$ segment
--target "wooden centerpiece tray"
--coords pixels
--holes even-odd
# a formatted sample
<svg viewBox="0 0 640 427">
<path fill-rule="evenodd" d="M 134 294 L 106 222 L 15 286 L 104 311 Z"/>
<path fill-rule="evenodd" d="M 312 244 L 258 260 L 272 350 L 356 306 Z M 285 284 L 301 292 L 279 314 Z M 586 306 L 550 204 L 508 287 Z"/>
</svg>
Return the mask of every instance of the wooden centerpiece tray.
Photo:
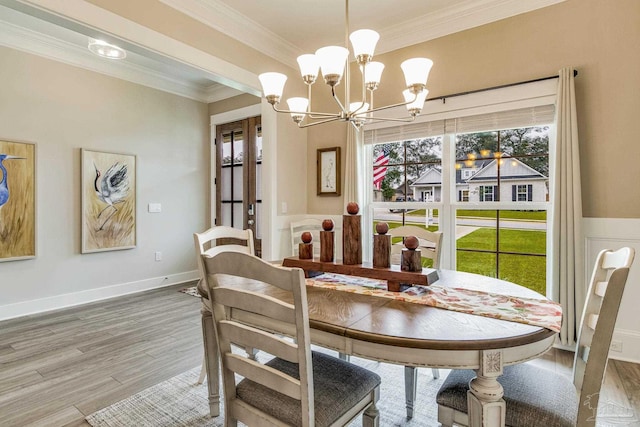
<svg viewBox="0 0 640 427">
<path fill-rule="evenodd" d="M 399 265 L 393 265 L 388 268 L 374 268 L 371 263 L 367 263 L 352 265 L 346 265 L 339 262 L 322 262 L 317 259 L 302 259 L 295 257 L 288 257 L 283 260 L 283 266 L 288 267 L 298 267 L 305 271 L 305 274 L 311 271 L 341 274 L 388 281 L 388 291 L 400 292 L 401 284 L 421 285 L 427 286 L 435 282 L 439 279 L 438 273 L 436 269 L 424 268 L 420 271 L 416 272 L 405 271 L 401 270 Z"/>
</svg>

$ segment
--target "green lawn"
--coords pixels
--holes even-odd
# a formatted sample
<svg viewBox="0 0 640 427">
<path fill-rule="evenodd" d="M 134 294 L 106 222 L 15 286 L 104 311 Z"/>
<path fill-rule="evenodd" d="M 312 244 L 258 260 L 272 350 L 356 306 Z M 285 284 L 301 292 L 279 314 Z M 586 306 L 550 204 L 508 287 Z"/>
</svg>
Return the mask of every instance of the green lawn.
<svg viewBox="0 0 640 427">
<path fill-rule="evenodd" d="M 460 249 L 496 250 L 496 230 L 489 228 L 480 228 L 475 231 L 457 240 L 457 270 L 471 272 L 499 278 L 519 284 L 545 295 L 546 291 L 546 256 L 516 255 L 500 253 L 499 275 L 496 274 L 496 257 L 495 253 L 468 252 Z M 500 251 L 546 255 L 546 231 L 500 229 Z"/>
<path fill-rule="evenodd" d="M 533 220 L 546 221 L 546 211 L 531 211 L 509 210 L 500 210 L 500 217 L 504 219 L 510 219 Z M 496 218 L 496 210 L 457 210 L 457 217 L 495 218 Z M 420 216 L 424 217 L 426 214 L 426 209 L 419 209 L 407 212 L 407 215 L 414 216 Z M 438 216 L 438 210 L 434 208 L 433 213 L 434 218 Z"/>
<path fill-rule="evenodd" d="M 545 295 L 546 291 L 546 231 L 504 229 L 500 229 L 500 251 L 527 254 L 535 254 L 544 256 L 519 255 L 500 253 L 499 275 L 496 274 L 496 253 L 469 252 L 460 249 L 470 249 L 496 251 L 496 228 L 481 228 L 457 240 L 457 270 L 475 273 L 506 280 L 521 285 Z M 426 268 L 431 266 L 431 260 L 423 257 L 423 264 Z M 390 228 L 396 228 L 403 224 L 397 222 L 388 222 Z M 437 230 L 437 226 L 431 226 L 427 228 L 431 231 Z M 401 238 L 394 238 L 393 243 L 400 242 Z M 417 226 L 424 227 L 424 225 L 413 224 Z M 527 212 L 537 214 L 540 212 Z"/>
</svg>

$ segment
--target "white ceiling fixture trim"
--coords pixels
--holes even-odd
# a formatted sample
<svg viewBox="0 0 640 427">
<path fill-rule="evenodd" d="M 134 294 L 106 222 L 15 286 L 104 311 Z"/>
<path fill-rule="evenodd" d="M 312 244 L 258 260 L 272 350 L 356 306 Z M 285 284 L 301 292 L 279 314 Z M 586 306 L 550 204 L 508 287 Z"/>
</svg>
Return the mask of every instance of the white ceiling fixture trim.
<svg viewBox="0 0 640 427">
<path fill-rule="evenodd" d="M 298 68 L 295 59 L 301 52 L 298 47 L 225 4 L 218 0 L 159 0 L 163 3 L 210 27 L 227 35 L 293 68 Z"/>
</svg>

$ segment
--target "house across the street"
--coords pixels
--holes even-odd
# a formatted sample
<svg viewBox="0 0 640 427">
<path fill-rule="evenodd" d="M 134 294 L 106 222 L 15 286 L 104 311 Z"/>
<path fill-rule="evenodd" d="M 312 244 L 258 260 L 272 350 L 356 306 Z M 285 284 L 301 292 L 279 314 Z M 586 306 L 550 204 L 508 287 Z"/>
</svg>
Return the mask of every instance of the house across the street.
<svg viewBox="0 0 640 427">
<path fill-rule="evenodd" d="M 471 166 L 463 164 L 461 168 L 456 169 L 456 200 L 461 202 L 517 201 L 540 202 L 548 200 L 548 178 L 539 172 L 515 158 L 503 157 L 499 159 L 473 161 Z M 438 167 L 429 167 L 411 186 L 414 200 L 423 201 L 441 201 L 442 173 Z"/>
</svg>

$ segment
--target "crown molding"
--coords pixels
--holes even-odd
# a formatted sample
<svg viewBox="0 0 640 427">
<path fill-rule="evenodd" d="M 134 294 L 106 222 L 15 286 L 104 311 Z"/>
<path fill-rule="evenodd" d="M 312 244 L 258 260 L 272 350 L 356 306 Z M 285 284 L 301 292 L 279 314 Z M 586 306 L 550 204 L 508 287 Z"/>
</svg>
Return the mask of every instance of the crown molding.
<svg viewBox="0 0 640 427">
<path fill-rule="evenodd" d="M 391 51 L 483 25 L 562 2 L 566 0 L 469 0 L 469 1 L 442 9 L 436 12 L 416 17 L 398 24 L 388 27 L 381 31 L 381 38 L 376 50 L 380 53 Z"/>
<path fill-rule="evenodd" d="M 207 103 L 210 103 L 219 101 L 233 97 L 242 94 L 243 92 L 237 90 L 226 86 L 217 84 L 213 84 L 204 90 L 204 95 Z"/>
<path fill-rule="evenodd" d="M 213 88 L 217 86 L 224 87 L 216 84 L 206 87 L 186 82 L 144 67 L 126 62 L 106 60 L 98 57 L 86 49 L 74 44 L 51 37 L 38 32 L 14 25 L 4 20 L 0 20 L 0 45 L 33 54 L 95 72 L 181 96 L 201 102 L 210 102 L 211 92 L 220 92 L 217 97 L 225 93 Z"/>
<path fill-rule="evenodd" d="M 376 50 L 380 53 L 384 53 L 489 23 L 565 1 L 566 0 L 470 0 L 427 14 L 409 19 L 381 30 L 381 38 Z M 297 70 L 296 58 L 301 50 L 292 43 L 277 35 L 219 0 L 159 0 L 163 3 Z"/>
<path fill-rule="evenodd" d="M 158 0 L 170 7 L 222 33 L 291 67 L 297 69 L 298 65 L 295 58 L 301 53 L 298 47 L 230 7 L 222 1 L 216 0 Z"/>
</svg>

